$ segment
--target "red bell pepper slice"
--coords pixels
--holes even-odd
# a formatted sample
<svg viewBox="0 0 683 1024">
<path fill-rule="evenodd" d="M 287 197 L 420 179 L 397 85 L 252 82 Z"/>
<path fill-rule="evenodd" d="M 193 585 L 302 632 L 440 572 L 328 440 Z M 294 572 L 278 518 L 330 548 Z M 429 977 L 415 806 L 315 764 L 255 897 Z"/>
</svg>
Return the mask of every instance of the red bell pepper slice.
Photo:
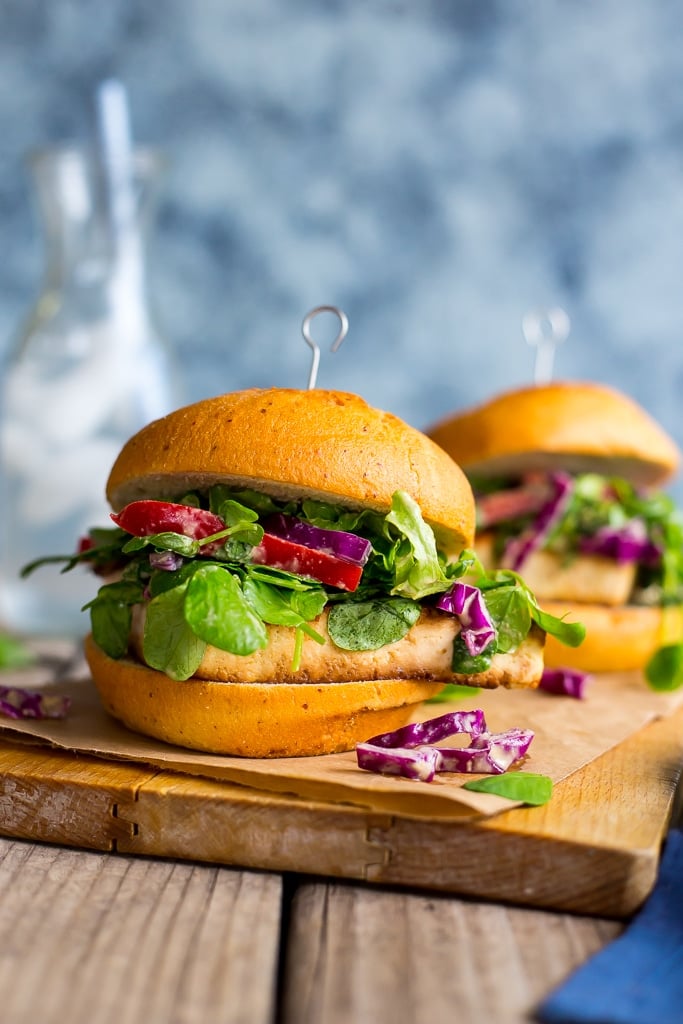
<svg viewBox="0 0 683 1024">
<path fill-rule="evenodd" d="M 167 532 L 177 533 L 198 540 L 211 536 L 225 530 L 225 524 L 221 518 L 209 511 L 177 503 L 149 499 L 136 501 L 128 504 L 118 513 L 112 513 L 111 518 L 120 528 L 136 537 L 144 537 Z"/>
<path fill-rule="evenodd" d="M 362 575 L 363 567 L 330 554 L 265 533 L 260 544 L 253 549 L 251 556 L 252 562 L 283 570 L 316 580 L 321 583 L 351 592 L 356 591 Z"/>
</svg>

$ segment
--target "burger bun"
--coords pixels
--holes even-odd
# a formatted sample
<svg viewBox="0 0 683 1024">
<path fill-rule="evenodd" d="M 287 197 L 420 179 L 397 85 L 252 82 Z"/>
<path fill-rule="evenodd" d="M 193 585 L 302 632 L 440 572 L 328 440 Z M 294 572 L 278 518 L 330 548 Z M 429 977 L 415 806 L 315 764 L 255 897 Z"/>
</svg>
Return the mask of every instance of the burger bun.
<svg viewBox="0 0 683 1024">
<path fill-rule="evenodd" d="M 592 472 L 625 478 L 638 487 L 658 486 L 671 477 L 679 467 L 681 454 L 673 440 L 641 406 L 624 394 L 603 384 L 565 381 L 507 391 L 478 406 L 445 418 L 427 430 L 428 435 L 463 468 L 469 477 L 502 478 L 521 475 L 530 471 L 552 471 L 560 469 L 574 473 Z"/>
</svg>

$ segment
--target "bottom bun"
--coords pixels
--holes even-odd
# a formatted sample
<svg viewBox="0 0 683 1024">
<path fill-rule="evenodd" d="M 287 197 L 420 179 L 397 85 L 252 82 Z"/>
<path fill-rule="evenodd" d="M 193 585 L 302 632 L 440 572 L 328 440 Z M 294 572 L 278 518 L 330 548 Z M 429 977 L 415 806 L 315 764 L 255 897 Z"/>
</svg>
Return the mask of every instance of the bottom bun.
<svg viewBox="0 0 683 1024">
<path fill-rule="evenodd" d="M 618 607 L 610 607 L 586 604 L 543 601 L 543 610 L 559 617 L 566 616 L 569 620 L 582 622 L 586 628 L 585 641 L 577 648 L 566 647 L 548 634 L 545 649 L 545 664 L 549 667 L 567 667 L 589 672 L 607 672 L 641 670 L 659 647 L 680 642 L 683 637 L 683 606 L 678 605 L 665 608 L 633 605 Z"/>
<path fill-rule="evenodd" d="M 106 655 L 88 635 L 84 647 L 92 677 L 105 709 L 131 730 L 179 746 L 211 753 L 251 757 L 288 757 L 343 752 L 381 732 L 393 730 L 408 723 L 416 706 L 441 690 L 444 683 L 403 679 L 342 683 L 222 683 L 192 678 L 179 682 L 130 658 L 115 660 Z"/>
</svg>

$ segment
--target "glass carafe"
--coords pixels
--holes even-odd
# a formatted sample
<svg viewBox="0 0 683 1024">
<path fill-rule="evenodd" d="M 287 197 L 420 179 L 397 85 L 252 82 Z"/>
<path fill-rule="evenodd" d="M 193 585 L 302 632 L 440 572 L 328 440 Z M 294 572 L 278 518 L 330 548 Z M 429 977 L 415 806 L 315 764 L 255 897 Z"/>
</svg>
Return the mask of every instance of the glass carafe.
<svg viewBox="0 0 683 1024">
<path fill-rule="evenodd" d="M 41 150 L 29 158 L 47 245 L 44 284 L 9 355 L 3 373 L 0 412 L 0 626 L 22 633 L 79 634 L 87 629 L 87 617 L 79 610 L 96 592 L 99 580 L 83 566 L 61 575 L 59 565 L 44 565 L 24 580 L 19 577 L 22 566 L 40 557 L 74 553 L 79 539 L 91 526 L 111 526 L 104 492 L 107 475 L 123 442 L 143 425 L 178 405 L 177 381 L 167 347 L 155 323 L 148 296 L 145 245 L 162 163 L 153 151 L 136 151 L 133 162 L 131 215 L 123 221 L 112 216 L 113 202 L 95 154 L 78 146 Z"/>
</svg>

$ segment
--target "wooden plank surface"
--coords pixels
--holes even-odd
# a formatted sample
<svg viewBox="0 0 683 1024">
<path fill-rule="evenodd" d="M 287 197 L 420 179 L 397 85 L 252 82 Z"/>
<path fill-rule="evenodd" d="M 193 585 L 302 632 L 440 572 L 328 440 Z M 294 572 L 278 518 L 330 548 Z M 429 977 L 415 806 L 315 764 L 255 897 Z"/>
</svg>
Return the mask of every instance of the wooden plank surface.
<svg viewBox="0 0 683 1024">
<path fill-rule="evenodd" d="M 660 849 L 672 809 L 683 758 L 683 710 L 656 722 L 558 785 L 551 802 L 544 808 L 516 809 L 480 822 L 426 821 L 370 812 L 362 808 L 265 793 L 227 783 L 34 747 L 5 744 L 0 745 L 0 832 L 4 834 L 118 852 L 189 859 L 250 868 L 330 876 L 384 884 L 425 888 L 492 900 L 619 918 L 629 916 L 647 896 L 656 878 Z"/>
<path fill-rule="evenodd" d="M 272 1024 L 275 1018 L 282 883 L 278 876 L 181 863 L 120 857 L 0 839 L 0 983 L 2 1024 L 242 1024 Z"/>
<path fill-rule="evenodd" d="M 523 1024 L 539 1000 L 578 965 L 618 934 L 622 927 L 614 922 L 350 884 L 303 883 L 291 888 L 274 875 L 184 862 L 107 855 L 0 838 L 0 977 L 3 1024 L 276 1024 L 344 1024 L 367 1021 L 418 1024 L 457 1019 L 460 1024 Z"/>
<path fill-rule="evenodd" d="M 503 1024 L 520 1024 L 531 1020 L 534 1006 L 578 965 L 618 935 L 622 927 L 616 922 L 409 893 L 398 893 L 338 884 L 303 884 L 294 895 L 287 938 L 281 1024 L 343 1024 L 372 1021 L 400 1024 L 431 1024 L 435 1021 L 456 1021 L 460 1024 L 481 1024 L 482 1020 Z"/>
</svg>

